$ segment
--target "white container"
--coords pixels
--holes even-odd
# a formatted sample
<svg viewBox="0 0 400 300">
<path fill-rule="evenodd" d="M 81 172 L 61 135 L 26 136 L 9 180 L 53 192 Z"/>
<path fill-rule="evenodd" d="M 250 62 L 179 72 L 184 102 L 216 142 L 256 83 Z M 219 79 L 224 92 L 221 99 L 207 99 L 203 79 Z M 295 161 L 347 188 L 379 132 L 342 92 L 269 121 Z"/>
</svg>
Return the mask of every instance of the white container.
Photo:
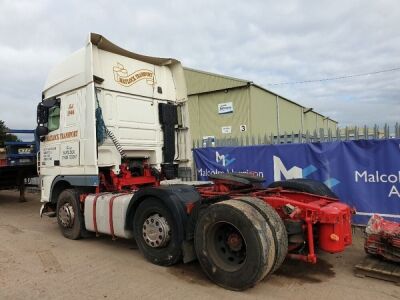
<svg viewBox="0 0 400 300">
<path fill-rule="evenodd" d="M 101 194 L 91 194 L 86 197 L 85 200 L 84 216 L 86 229 L 89 231 L 112 235 L 123 238 L 129 239 L 133 237 L 133 231 L 125 229 L 125 223 L 127 208 L 134 193 L 125 194 L 119 193 L 103 193 Z M 94 219 L 94 207 L 95 205 L 96 217 Z M 110 211 L 112 216 L 110 221 Z"/>
</svg>

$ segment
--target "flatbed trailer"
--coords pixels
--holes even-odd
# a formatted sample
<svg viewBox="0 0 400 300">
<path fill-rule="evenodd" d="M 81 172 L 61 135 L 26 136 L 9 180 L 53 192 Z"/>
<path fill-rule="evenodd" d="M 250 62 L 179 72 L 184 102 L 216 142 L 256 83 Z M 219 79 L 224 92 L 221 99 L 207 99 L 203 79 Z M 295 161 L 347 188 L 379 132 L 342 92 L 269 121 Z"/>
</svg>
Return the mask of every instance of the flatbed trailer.
<svg viewBox="0 0 400 300">
<path fill-rule="evenodd" d="M 29 142 L 16 141 L 18 142 L 5 142 L 5 155 L 0 160 L 0 189 L 9 189 L 18 188 L 20 192 L 20 201 L 25 201 L 25 194 L 26 181 L 30 179 L 38 176 L 37 170 L 36 157 L 38 145 L 34 138 L 34 140 Z M 34 136 L 34 130 L 16 129 L 9 129 L 6 133 L 19 134 L 29 134 Z"/>
</svg>

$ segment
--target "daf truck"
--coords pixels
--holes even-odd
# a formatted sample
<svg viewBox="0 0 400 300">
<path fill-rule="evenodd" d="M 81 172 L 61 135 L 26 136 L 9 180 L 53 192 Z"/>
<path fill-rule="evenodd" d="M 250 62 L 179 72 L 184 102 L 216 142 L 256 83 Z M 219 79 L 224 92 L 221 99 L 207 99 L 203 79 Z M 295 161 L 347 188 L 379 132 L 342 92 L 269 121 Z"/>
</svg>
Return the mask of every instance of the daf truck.
<svg viewBox="0 0 400 300">
<path fill-rule="evenodd" d="M 40 153 L 38 161 L 41 186 L 41 214 L 56 218 L 62 234 L 72 240 L 103 234 L 116 238 L 134 239 L 144 257 L 152 263 L 165 266 L 197 259 L 207 276 L 218 285 L 233 290 L 243 290 L 252 286 L 279 268 L 285 258 L 297 259 L 312 263 L 317 261 L 316 248 L 332 253 L 341 252 L 351 243 L 351 209 L 344 204 L 322 183 L 301 179 L 274 183 L 268 188 L 263 187 L 263 178 L 242 174 L 221 174 L 210 176 L 213 184 L 197 187 L 186 184 L 161 184 L 188 172 L 192 166 L 191 143 L 186 86 L 182 64 L 175 59 L 151 57 L 130 52 L 112 43 L 100 34 L 91 33 L 84 47 L 71 55 L 49 73 L 37 111 L 37 135 L 40 139 Z"/>
</svg>

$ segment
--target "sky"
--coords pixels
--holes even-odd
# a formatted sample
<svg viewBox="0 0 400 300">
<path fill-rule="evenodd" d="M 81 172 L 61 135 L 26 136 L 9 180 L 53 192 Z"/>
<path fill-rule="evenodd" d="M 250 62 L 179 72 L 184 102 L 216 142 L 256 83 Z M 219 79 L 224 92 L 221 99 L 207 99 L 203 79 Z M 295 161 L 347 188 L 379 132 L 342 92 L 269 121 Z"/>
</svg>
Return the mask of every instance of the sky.
<svg viewBox="0 0 400 300">
<path fill-rule="evenodd" d="M 339 80 L 298 84 L 273 85 L 277 83 L 289 83 L 380 71 L 400 67 L 400 6 L 397 0 L 329 1 L 271 1 L 267 0 L 229 1 L 206 0 L 200 1 L 178 0 L 160 1 L 92 1 L 0 0 L 0 120 L 4 120 L 9 128 L 35 128 L 36 104 L 41 100 L 41 93 L 49 70 L 71 53 L 84 46 L 89 32 L 100 33 L 116 44 L 131 51 L 152 56 L 172 57 L 181 61 L 184 66 L 248 80 L 338 121 L 340 126 L 384 124 L 393 125 L 400 120 L 400 70 Z"/>
</svg>

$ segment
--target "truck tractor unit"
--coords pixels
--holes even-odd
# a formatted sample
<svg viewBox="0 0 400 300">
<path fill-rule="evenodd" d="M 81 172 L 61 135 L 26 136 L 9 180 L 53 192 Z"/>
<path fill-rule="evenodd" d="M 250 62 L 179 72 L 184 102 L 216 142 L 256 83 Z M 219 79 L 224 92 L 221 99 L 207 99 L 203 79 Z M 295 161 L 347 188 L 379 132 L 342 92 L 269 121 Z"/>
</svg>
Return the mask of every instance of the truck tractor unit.
<svg viewBox="0 0 400 300">
<path fill-rule="evenodd" d="M 262 178 L 237 173 L 210 175 L 211 183 L 200 185 L 171 183 L 191 169 L 192 160 L 186 85 L 181 63 L 175 59 L 151 57 L 130 52 L 115 45 L 99 34 L 91 33 L 85 47 L 74 53 L 50 72 L 42 94 L 42 100 L 37 107 L 37 135 L 40 139 L 38 166 L 40 173 L 42 207 L 39 214 L 56 217 L 63 236 L 71 240 L 103 234 L 116 238 L 133 239 L 146 259 L 157 265 L 168 266 L 182 261 L 186 263 L 197 259 L 210 280 L 227 289 L 243 290 L 253 286 L 280 267 L 286 257 L 310 263 L 317 263 L 316 248 L 331 253 L 342 252 L 351 242 L 351 209 L 339 201 L 328 187 L 317 181 L 302 179 L 275 182 L 264 188 Z"/>
</svg>

